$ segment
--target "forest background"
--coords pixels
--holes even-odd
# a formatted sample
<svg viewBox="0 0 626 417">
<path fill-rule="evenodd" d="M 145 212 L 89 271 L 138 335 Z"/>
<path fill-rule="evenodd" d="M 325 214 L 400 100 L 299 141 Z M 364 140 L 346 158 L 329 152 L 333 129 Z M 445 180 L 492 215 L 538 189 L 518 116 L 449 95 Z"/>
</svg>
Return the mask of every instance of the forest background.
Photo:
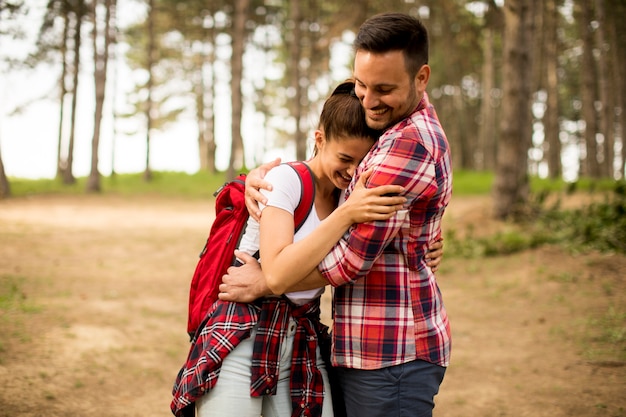
<svg viewBox="0 0 626 417">
<path fill-rule="evenodd" d="M 168 416 L 172 383 L 190 347 L 185 330 L 189 281 L 213 218 L 212 192 L 230 176 L 280 153 L 286 159 L 305 159 L 321 104 L 333 85 L 349 76 L 352 58 L 350 43 L 361 22 L 378 11 L 403 11 L 422 18 L 430 31 L 433 75 L 428 89 L 454 151 L 454 197 L 444 217 L 445 257 L 437 276 L 451 319 L 454 339 L 453 358 L 437 401 L 435 416 L 626 417 L 626 184 L 624 180 L 625 4 L 622 0 L 378 1 L 267 0 L 263 1 L 0 0 L 0 192 L 0 301 L 0 416 Z M 23 165 L 35 168 L 52 163 L 50 178 L 34 180 L 13 175 Z M 166 172 L 161 153 L 170 160 L 181 159 L 184 172 Z M 330 324 L 330 291 L 323 296 L 323 319 Z M 18 145 L 29 149 L 25 157 L 15 156 Z"/>
<path fill-rule="evenodd" d="M 107 166 L 106 175 L 115 175 L 118 148 L 132 136 L 144 137 L 143 146 L 122 153 L 142 160 L 145 181 L 151 180 L 154 140 L 158 137 L 167 155 L 176 156 L 193 135 L 197 153 L 188 156 L 188 170 L 225 171 L 226 179 L 279 153 L 287 159 L 305 159 L 321 103 L 335 84 L 349 76 L 352 57 L 350 43 L 360 24 L 369 16 L 382 11 L 402 11 L 422 18 L 430 32 L 432 78 L 428 90 L 453 147 L 455 170 L 494 171 L 495 215 L 502 218 L 521 212 L 529 197 L 529 175 L 574 182 L 581 177 L 623 179 L 626 149 L 623 145 L 625 85 L 620 69 L 626 66 L 626 29 L 619 24 L 626 15 L 626 4 L 618 0 L 575 1 L 571 0 L 448 1 L 416 1 L 412 0 L 347 2 L 312 0 L 272 1 L 72 0 L 1 1 L 0 21 L 3 73 L 33 71 L 32 85 L 42 71 L 57 81 L 27 102 L 19 102 L 0 116 L 9 120 L 42 99 L 55 103 L 57 128 L 46 130 L 46 141 L 56 144 L 56 169 L 55 176 L 67 185 L 75 182 L 76 151 L 80 150 L 82 160 L 89 160 L 86 192 L 101 191 L 102 166 Z M 19 129 L 2 130 L 0 152 L 11 143 L 24 140 Z M 1 164 L 0 181 L 2 194 L 10 194 L 10 180 Z M 31 44 L 26 34 L 36 26 Z M 36 10 L 42 18 L 40 23 L 33 19 Z"/>
</svg>

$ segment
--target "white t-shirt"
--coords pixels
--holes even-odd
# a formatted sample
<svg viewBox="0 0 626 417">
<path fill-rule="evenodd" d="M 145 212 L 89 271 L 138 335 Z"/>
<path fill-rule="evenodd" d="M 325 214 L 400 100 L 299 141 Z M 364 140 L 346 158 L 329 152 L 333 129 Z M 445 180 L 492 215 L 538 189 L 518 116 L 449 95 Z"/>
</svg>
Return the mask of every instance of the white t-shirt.
<svg viewBox="0 0 626 417">
<path fill-rule="evenodd" d="M 302 189 L 299 176 L 293 168 L 285 164 L 281 164 L 267 173 L 265 179 L 272 184 L 273 188 L 272 192 L 261 190 L 268 200 L 267 205 L 285 210 L 293 214 L 300 200 Z M 260 244 L 259 235 L 259 223 L 250 217 L 247 224 L 246 229 L 238 249 L 253 256 L 259 249 Z M 309 215 L 301 227 L 294 235 L 294 242 L 301 240 L 309 234 L 321 223 L 314 205 Z M 323 287 L 318 289 L 294 292 L 285 294 L 291 301 L 298 305 L 302 305 L 318 297 L 325 291 Z M 260 204 L 260 209 L 262 210 L 266 207 Z"/>
</svg>

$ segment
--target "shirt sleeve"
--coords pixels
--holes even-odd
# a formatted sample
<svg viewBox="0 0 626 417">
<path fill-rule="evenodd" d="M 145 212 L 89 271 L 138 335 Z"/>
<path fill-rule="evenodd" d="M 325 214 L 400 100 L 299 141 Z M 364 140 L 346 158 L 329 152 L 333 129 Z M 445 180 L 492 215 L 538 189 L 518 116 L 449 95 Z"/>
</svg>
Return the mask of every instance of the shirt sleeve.
<svg viewBox="0 0 626 417">
<path fill-rule="evenodd" d="M 367 186 L 372 187 L 387 184 L 402 185 L 406 190 L 404 195 L 408 200 L 404 207 L 408 209 L 398 211 L 395 216 L 388 220 L 356 224 L 348 231 L 320 264 L 319 269 L 332 286 L 338 286 L 353 282 L 364 276 L 371 270 L 374 263 L 402 230 L 410 226 L 410 212 L 415 210 L 419 200 L 429 199 L 436 191 L 435 171 L 432 157 L 416 135 L 402 136 L 401 132 L 385 136 L 380 139 L 378 146 L 357 170 L 357 175 L 374 166 L 373 175 L 369 178 Z"/>
<path fill-rule="evenodd" d="M 264 179 L 272 184 L 272 191 L 262 190 L 260 191 L 267 197 L 267 206 L 259 204 L 262 211 L 266 206 L 276 207 L 285 210 L 293 215 L 300 201 L 302 189 L 299 177 L 295 170 L 286 164 L 282 164 L 268 171 Z"/>
</svg>

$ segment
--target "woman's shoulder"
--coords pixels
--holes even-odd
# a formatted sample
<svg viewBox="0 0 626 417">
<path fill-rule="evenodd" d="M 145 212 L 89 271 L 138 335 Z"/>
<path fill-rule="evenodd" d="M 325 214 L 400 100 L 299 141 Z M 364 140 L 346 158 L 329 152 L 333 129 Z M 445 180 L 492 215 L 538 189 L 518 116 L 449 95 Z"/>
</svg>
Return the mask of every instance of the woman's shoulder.
<svg viewBox="0 0 626 417">
<path fill-rule="evenodd" d="M 274 182 L 279 183 L 285 183 L 290 184 L 294 182 L 298 182 L 298 173 L 287 163 L 282 163 L 269 171 L 266 175 L 265 179 L 274 185 Z"/>
<path fill-rule="evenodd" d="M 302 184 L 298 174 L 293 168 L 286 163 L 284 163 L 268 171 L 264 179 L 272 185 L 272 191 L 270 192 L 261 189 L 262 193 L 268 197 L 268 205 L 282 205 L 289 201 L 288 205 L 294 207 L 299 202 L 302 191 Z"/>
</svg>

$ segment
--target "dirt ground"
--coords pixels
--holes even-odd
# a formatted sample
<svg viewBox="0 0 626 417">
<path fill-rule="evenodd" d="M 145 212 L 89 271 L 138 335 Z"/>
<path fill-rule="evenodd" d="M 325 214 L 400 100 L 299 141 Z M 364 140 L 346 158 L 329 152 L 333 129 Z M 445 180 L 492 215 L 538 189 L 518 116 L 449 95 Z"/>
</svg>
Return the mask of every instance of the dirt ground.
<svg viewBox="0 0 626 417">
<path fill-rule="evenodd" d="M 0 416 L 34 417 L 75 416 L 81 417 L 168 416 L 172 382 L 189 349 L 186 328 L 188 284 L 211 221 L 212 206 L 210 201 L 186 201 L 158 198 L 87 197 L 35 197 L 0 201 Z M 497 417 L 626 416 L 626 365 L 624 359 L 626 323 L 626 256 L 599 254 L 571 254 L 553 246 L 508 256 L 482 259 L 445 258 L 438 278 L 451 319 L 453 334 L 453 358 L 436 402 L 436 417 Z M 446 227 L 461 232 L 471 224 L 475 231 L 505 227 L 489 220 L 490 203 L 487 198 L 455 198 L 445 218 Z"/>
</svg>

